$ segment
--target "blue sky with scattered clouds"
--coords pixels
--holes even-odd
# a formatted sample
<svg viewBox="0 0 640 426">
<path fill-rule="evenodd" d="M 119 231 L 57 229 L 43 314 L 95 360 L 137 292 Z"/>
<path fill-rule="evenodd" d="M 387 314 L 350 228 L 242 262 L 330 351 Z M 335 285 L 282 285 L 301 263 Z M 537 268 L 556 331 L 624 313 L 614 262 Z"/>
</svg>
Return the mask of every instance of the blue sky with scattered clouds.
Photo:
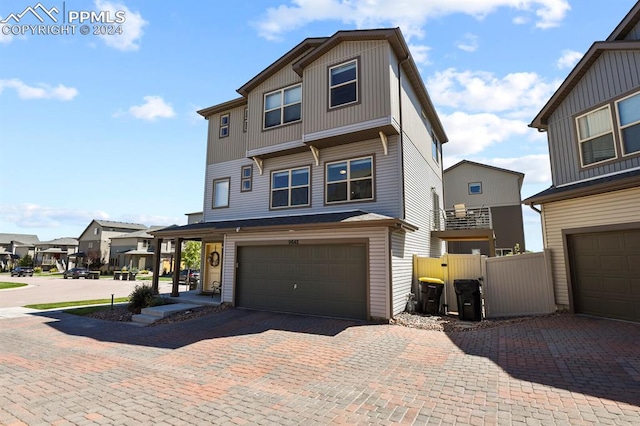
<svg viewBox="0 0 640 426">
<path fill-rule="evenodd" d="M 207 125 L 194 111 L 238 97 L 234 91 L 306 37 L 328 36 L 341 29 L 401 27 L 450 140 L 443 148 L 445 168 L 466 159 L 526 173 L 523 199 L 551 185 L 546 136 L 526 127 L 593 42 L 606 39 L 636 0 L 344 0 L 194 1 L 166 2 L 131 0 L 57 1 L 22 1 L 4 0 L 0 5 L 0 31 L 0 232 L 37 234 L 41 240 L 78 236 L 93 218 L 157 225 L 186 224 L 185 213 L 202 210 Z M 527 248 L 539 251 L 542 247 L 538 214 L 524 207 Z M 76 25 L 74 34 L 34 34 L 28 25 Z M 15 20 L 30 5 L 45 22 L 41 22 L 30 12 Z M 112 24 L 90 23 L 92 16 Z M 80 34 L 82 24 L 88 25 L 89 34 Z M 55 24 L 43 11 L 59 19 Z M 79 23 L 81 12 L 89 19 Z"/>
</svg>

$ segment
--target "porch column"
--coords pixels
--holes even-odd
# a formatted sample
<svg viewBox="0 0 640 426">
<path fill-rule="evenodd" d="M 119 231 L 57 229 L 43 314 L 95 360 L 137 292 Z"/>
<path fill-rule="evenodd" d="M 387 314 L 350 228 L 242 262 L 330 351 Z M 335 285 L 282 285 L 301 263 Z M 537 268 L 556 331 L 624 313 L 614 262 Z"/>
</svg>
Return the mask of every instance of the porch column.
<svg viewBox="0 0 640 426">
<path fill-rule="evenodd" d="M 153 262 L 154 268 L 152 279 L 152 291 L 154 295 L 159 295 L 159 276 L 160 268 L 161 252 L 162 238 L 155 237 L 155 245 Z"/>
<path fill-rule="evenodd" d="M 173 281 L 171 297 L 179 297 L 179 276 L 181 265 L 181 247 L 183 239 L 176 237 L 175 252 L 174 253 L 175 264 L 173 274 Z"/>
</svg>

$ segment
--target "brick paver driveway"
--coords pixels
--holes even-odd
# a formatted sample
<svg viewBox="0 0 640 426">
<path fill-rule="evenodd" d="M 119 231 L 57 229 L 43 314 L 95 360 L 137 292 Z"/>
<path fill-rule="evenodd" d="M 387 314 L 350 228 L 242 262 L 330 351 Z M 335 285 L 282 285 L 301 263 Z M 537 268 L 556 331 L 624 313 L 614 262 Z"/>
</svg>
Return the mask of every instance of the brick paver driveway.
<svg viewBox="0 0 640 426">
<path fill-rule="evenodd" d="M 71 424 L 269 424 L 404 423 L 427 424 L 640 424 L 640 325 L 565 315 L 552 316 L 481 331 L 454 333 L 416 330 L 401 327 L 231 309 L 211 316 L 177 324 L 143 328 L 58 313 L 0 320 L 0 424 Z"/>
</svg>

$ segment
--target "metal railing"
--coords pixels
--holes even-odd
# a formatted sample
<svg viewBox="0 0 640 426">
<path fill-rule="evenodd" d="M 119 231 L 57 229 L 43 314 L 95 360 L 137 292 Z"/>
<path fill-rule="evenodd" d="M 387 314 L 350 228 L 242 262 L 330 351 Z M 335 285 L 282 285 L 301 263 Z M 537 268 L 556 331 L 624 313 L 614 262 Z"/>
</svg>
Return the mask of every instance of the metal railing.
<svg viewBox="0 0 640 426">
<path fill-rule="evenodd" d="M 445 230 L 479 229 L 492 229 L 492 224 L 490 208 L 486 207 L 480 207 L 476 208 L 467 208 L 463 211 L 452 209 L 443 211 Z"/>
</svg>

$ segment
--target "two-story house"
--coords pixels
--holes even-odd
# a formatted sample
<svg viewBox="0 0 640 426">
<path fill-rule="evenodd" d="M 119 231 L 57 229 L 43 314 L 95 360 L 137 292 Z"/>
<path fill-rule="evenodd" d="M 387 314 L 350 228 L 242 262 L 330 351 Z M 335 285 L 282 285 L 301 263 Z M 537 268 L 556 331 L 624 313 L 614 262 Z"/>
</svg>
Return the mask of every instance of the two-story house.
<svg viewBox="0 0 640 426">
<path fill-rule="evenodd" d="M 33 258 L 35 254 L 35 246 L 39 241 L 38 235 L 28 234 L 22 234 L 0 233 L 0 267 L 4 270 L 15 264 L 17 260 L 23 258 L 28 255 Z"/>
<path fill-rule="evenodd" d="M 112 270 L 119 270 L 123 268 L 130 270 L 153 270 L 153 258 L 155 251 L 154 236 L 149 233 L 164 228 L 164 226 L 153 226 L 148 229 L 125 233 L 111 237 L 109 261 L 109 268 Z M 160 274 L 173 271 L 173 266 L 174 240 L 163 240 L 160 251 L 161 264 L 159 270 Z"/>
<path fill-rule="evenodd" d="M 444 170 L 444 200 L 445 208 L 442 215 L 445 225 L 445 230 L 434 233 L 447 241 L 447 253 L 474 253 L 490 256 L 501 256 L 525 251 L 524 224 L 523 225 L 521 190 L 524 177 L 523 173 L 464 160 Z"/>
<path fill-rule="evenodd" d="M 79 243 L 77 239 L 73 238 L 57 238 L 57 239 L 35 243 L 35 250 L 34 265 L 39 266 L 45 271 L 55 268 L 60 271 L 63 271 L 67 269 L 69 255 L 73 255 L 77 250 Z"/>
<path fill-rule="evenodd" d="M 434 210 L 442 210 L 442 163 L 441 144 L 448 140 L 400 29 L 371 30 L 340 31 L 329 37 L 307 38 L 238 89 L 239 98 L 198 111 L 209 123 L 203 222 L 166 228 L 154 233 L 159 244 L 162 238 L 194 239 L 203 241 L 203 265 L 201 290 L 206 291 L 221 283 L 221 300 L 245 308 L 362 319 L 388 319 L 405 309 L 408 293 L 416 291 L 412 278 L 412 255 L 441 256 L 444 244 L 429 233 L 434 229 Z"/>
<path fill-rule="evenodd" d="M 77 264 L 81 263 L 86 264 L 89 259 L 92 263 L 103 262 L 106 264 L 109 260 L 110 252 L 111 238 L 118 236 L 124 233 L 134 232 L 148 229 L 145 225 L 140 224 L 101 220 L 92 220 L 85 230 L 83 231 L 78 239 L 78 252 L 68 257 L 72 258 Z"/>
<path fill-rule="evenodd" d="M 594 43 L 529 126 L 547 132 L 553 183 L 552 187 L 524 200 L 533 207 L 540 206 L 545 247 L 551 249 L 556 300 L 557 305 L 568 306 L 573 312 L 640 322 L 640 2 L 638 2 L 605 41 Z"/>
</svg>

